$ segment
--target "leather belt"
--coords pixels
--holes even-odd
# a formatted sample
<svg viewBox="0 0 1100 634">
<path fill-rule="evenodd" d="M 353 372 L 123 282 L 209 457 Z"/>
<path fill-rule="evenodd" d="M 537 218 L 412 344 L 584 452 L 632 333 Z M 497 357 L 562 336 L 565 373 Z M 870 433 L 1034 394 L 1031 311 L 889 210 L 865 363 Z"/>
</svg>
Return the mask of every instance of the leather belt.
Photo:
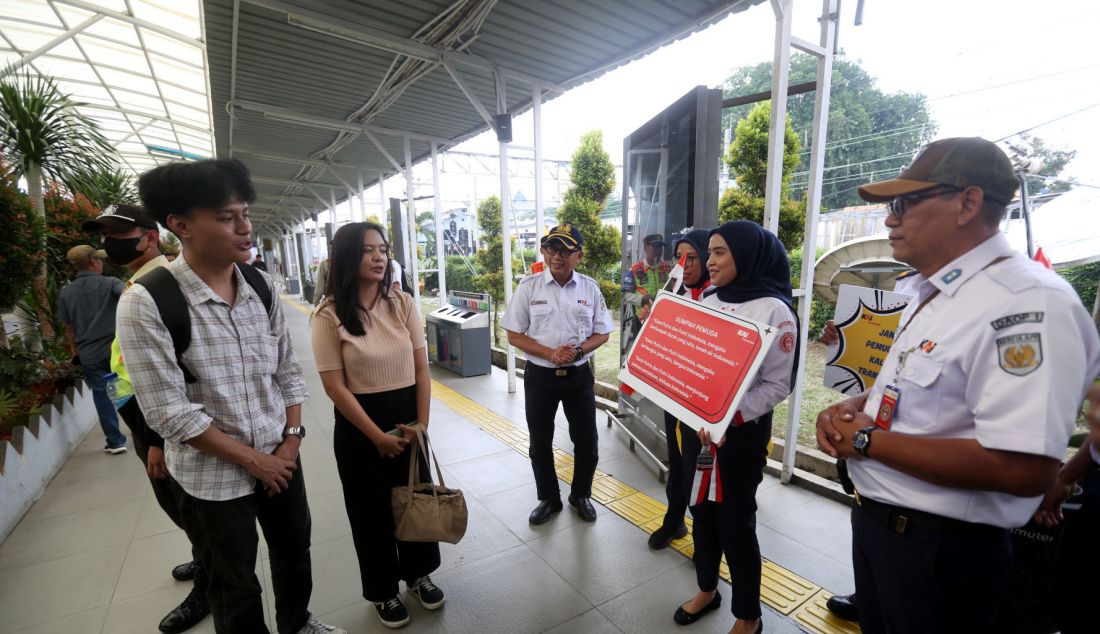
<svg viewBox="0 0 1100 634">
<path fill-rule="evenodd" d="M 954 534 L 970 532 L 999 532 L 1007 529 L 985 524 L 968 522 L 931 513 L 880 502 L 856 494 L 856 500 L 863 513 L 901 535 L 912 529 L 916 529 L 943 534 Z"/>
<path fill-rule="evenodd" d="M 550 368 L 531 363 L 528 363 L 527 370 L 535 368 L 540 372 L 543 372 L 558 377 L 566 377 L 571 376 L 581 371 L 587 367 L 589 363 L 584 363 L 580 365 Z"/>
</svg>

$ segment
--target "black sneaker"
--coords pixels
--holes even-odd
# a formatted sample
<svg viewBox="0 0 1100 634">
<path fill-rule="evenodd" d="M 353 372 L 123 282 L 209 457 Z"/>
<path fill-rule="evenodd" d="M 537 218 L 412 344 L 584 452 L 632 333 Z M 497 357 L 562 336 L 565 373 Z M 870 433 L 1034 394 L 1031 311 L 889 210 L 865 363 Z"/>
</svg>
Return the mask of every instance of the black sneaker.
<svg viewBox="0 0 1100 634">
<path fill-rule="evenodd" d="M 416 580 L 407 590 L 412 594 L 417 597 L 424 608 L 430 610 L 435 610 L 441 607 L 445 602 L 446 598 L 442 590 L 434 584 L 428 575 L 426 575 Z"/>
<path fill-rule="evenodd" d="M 383 625 L 389 628 L 399 628 L 407 625 L 410 621 L 410 617 L 406 607 L 398 595 L 384 602 L 374 602 L 373 604 L 380 620 Z"/>
</svg>

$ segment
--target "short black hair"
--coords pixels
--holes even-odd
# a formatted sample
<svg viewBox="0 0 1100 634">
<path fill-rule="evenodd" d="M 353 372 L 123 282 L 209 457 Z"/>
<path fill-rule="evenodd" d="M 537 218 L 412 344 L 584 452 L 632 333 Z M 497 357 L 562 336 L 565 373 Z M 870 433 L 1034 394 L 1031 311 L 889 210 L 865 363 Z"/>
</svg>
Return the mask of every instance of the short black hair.
<svg viewBox="0 0 1100 634">
<path fill-rule="evenodd" d="M 239 159 L 212 159 L 192 162 L 175 162 L 160 166 L 142 174 L 138 181 L 139 195 L 145 207 L 160 224 L 167 227 L 167 219 L 169 215 L 188 216 L 195 208 L 219 208 L 235 197 L 249 204 L 255 200 L 256 194 L 247 168 Z"/>
</svg>

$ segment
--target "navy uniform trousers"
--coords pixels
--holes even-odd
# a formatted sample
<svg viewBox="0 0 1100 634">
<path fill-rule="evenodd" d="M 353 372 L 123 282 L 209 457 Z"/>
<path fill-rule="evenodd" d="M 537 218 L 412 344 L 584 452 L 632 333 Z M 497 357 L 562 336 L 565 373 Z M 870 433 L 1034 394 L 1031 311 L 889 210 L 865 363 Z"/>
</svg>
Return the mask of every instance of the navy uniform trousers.
<svg viewBox="0 0 1100 634">
<path fill-rule="evenodd" d="M 525 401 L 526 417 L 530 438 L 529 452 L 539 500 L 561 500 L 553 454 L 554 419 L 560 402 L 567 418 L 569 434 L 574 446 L 574 470 L 570 493 L 575 497 L 591 497 L 591 487 L 598 459 L 598 439 L 596 428 L 594 377 L 589 363 L 563 368 L 547 368 L 528 362 L 525 371 Z"/>
</svg>

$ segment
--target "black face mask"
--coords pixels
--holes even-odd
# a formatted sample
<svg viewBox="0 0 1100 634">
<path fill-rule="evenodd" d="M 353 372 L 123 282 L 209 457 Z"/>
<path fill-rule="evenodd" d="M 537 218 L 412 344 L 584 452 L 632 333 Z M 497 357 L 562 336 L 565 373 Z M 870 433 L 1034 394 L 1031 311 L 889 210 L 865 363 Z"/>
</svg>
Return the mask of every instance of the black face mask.
<svg viewBox="0 0 1100 634">
<path fill-rule="evenodd" d="M 103 247 L 111 261 L 117 265 L 124 266 L 145 254 L 136 248 L 141 239 L 141 236 L 133 238 L 119 238 L 103 237 Z"/>
</svg>

